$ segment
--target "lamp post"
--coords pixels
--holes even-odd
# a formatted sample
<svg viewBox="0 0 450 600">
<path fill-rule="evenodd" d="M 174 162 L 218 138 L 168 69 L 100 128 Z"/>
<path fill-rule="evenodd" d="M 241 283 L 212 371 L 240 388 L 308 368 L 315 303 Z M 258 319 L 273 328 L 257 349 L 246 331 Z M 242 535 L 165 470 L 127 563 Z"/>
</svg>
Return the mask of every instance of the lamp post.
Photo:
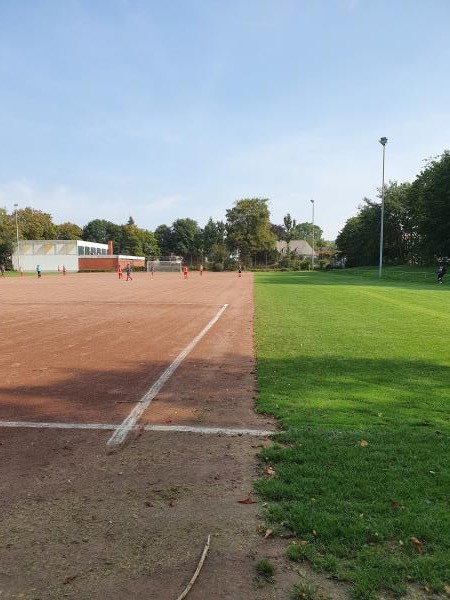
<svg viewBox="0 0 450 600">
<path fill-rule="evenodd" d="M 18 264 L 18 270 L 20 273 L 21 261 L 20 255 L 19 238 L 18 217 L 18 205 L 16 202 L 14 205 L 15 209 L 15 213 L 16 233 L 17 248 Z"/>
<path fill-rule="evenodd" d="M 315 236 L 314 227 L 314 201 L 312 198 L 310 201 L 312 205 L 312 268 L 314 271 L 314 260 L 315 256 L 314 249 Z"/>
<path fill-rule="evenodd" d="M 383 241 L 384 219 L 384 188 L 385 160 L 385 146 L 388 140 L 386 137 L 381 137 L 379 143 L 383 146 L 382 165 L 382 200 L 381 211 L 380 234 L 379 259 L 379 277 L 383 276 L 382 275 L 383 253 Z"/>
</svg>

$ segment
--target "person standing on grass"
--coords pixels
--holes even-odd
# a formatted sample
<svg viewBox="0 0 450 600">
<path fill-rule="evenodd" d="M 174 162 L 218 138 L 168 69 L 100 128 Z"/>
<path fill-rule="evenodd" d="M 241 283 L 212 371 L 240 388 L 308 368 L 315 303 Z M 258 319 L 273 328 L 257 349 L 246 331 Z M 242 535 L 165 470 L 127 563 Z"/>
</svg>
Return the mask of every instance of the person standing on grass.
<svg viewBox="0 0 450 600">
<path fill-rule="evenodd" d="M 126 267 L 126 275 L 127 273 L 126 281 L 133 280 L 132 275 L 131 277 L 132 270 L 131 265 L 128 263 Z"/>
<path fill-rule="evenodd" d="M 446 270 L 445 266 L 441 265 L 439 265 L 437 271 L 437 280 L 439 284 L 442 284 L 443 282 L 443 276 L 445 275 L 446 271 Z"/>
<path fill-rule="evenodd" d="M 183 268 L 183 273 L 184 279 L 187 279 L 188 277 L 188 269 L 187 265 L 184 265 Z"/>
<path fill-rule="evenodd" d="M 117 272 L 119 280 L 123 279 L 123 273 L 121 265 L 119 264 L 117 268 Z"/>
<path fill-rule="evenodd" d="M 41 278 L 41 267 L 39 263 L 36 267 L 36 270 L 38 278 Z"/>
</svg>

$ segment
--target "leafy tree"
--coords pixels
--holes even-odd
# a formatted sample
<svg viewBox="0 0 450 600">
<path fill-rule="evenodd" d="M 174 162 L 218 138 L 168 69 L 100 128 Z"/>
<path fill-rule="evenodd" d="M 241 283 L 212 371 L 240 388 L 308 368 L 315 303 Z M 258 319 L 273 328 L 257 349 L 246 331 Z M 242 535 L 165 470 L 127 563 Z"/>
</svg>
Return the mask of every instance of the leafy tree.
<svg viewBox="0 0 450 600">
<path fill-rule="evenodd" d="M 416 246 L 422 261 L 430 263 L 440 258 L 450 257 L 450 238 L 449 234 L 450 218 L 450 153 L 447 149 L 443 154 L 428 161 L 426 166 L 413 183 L 409 192 L 409 206 L 413 223 L 416 227 L 415 231 L 416 235 Z"/>
<path fill-rule="evenodd" d="M 121 238 L 120 253 L 129 255 L 138 256 L 143 255 L 143 248 L 141 232 L 134 222 L 131 216 L 126 225 L 121 225 Z"/>
<path fill-rule="evenodd" d="M 6 209 L 0 207 L 0 263 L 8 266 L 14 247 L 14 243 L 16 239 L 15 234 L 15 221 L 13 216 L 8 215 Z"/>
<path fill-rule="evenodd" d="M 220 244 L 223 244 L 225 235 L 225 227 L 224 223 L 220 222 L 215 222 L 211 217 L 206 224 L 203 230 L 203 249 L 206 256 L 210 257 L 213 247 Z"/>
<path fill-rule="evenodd" d="M 376 265 L 377 261 L 379 244 L 379 227 L 381 212 L 380 205 L 366 198 L 359 207 L 359 211 L 357 216 L 349 218 L 344 227 L 339 233 L 336 240 L 336 245 L 338 249 L 347 259 L 347 266 Z"/>
<path fill-rule="evenodd" d="M 271 232 L 269 218 L 268 200 L 259 198 L 237 200 L 233 208 L 226 211 L 227 225 L 226 223 L 227 237 L 227 244 L 231 252 L 237 253 L 241 262 L 245 265 L 250 264 L 251 257 L 260 252 L 268 251 L 274 247 L 276 240 L 275 235 Z"/>
<path fill-rule="evenodd" d="M 286 231 L 284 225 L 270 224 L 270 228 L 271 232 L 275 235 L 277 241 L 284 240 L 285 238 Z"/>
<path fill-rule="evenodd" d="M 155 236 L 151 231 L 147 230 L 141 230 L 142 249 L 144 256 L 149 257 L 155 257 L 159 256 L 159 249 L 157 240 Z"/>
<path fill-rule="evenodd" d="M 63 240 L 77 240 L 82 239 L 83 233 L 82 229 L 77 225 L 71 222 L 67 222 L 61 224 L 55 225 L 56 235 L 56 239 Z"/>
<path fill-rule="evenodd" d="M 296 223 L 295 219 L 292 219 L 289 213 L 283 218 L 285 232 L 285 236 L 284 238 L 286 242 L 287 246 L 287 255 L 289 256 L 290 249 L 289 247 L 290 243 L 293 238 L 295 231 Z"/>
<path fill-rule="evenodd" d="M 312 223 L 304 222 L 304 223 L 295 224 L 292 239 L 299 240 L 303 240 L 308 241 L 312 245 L 312 239 L 313 227 Z M 314 239 L 315 245 L 319 246 L 323 244 L 323 230 L 318 226 L 314 223 Z"/>
<path fill-rule="evenodd" d="M 123 232 L 121 226 L 109 221 L 101 219 L 96 219 L 90 222 L 82 229 L 82 236 L 84 240 L 89 241 L 107 244 L 110 239 L 113 243 L 113 249 L 114 253 L 122 253 L 122 238 Z"/>
<path fill-rule="evenodd" d="M 175 249 L 175 253 L 184 257 L 191 256 L 191 262 L 193 255 L 198 253 L 200 249 L 197 246 L 199 239 L 199 235 L 200 229 L 197 222 L 189 218 L 184 218 L 182 219 L 178 219 L 172 223 L 172 228 L 173 244 Z"/>
<path fill-rule="evenodd" d="M 28 207 L 23 209 L 19 209 L 17 214 L 18 218 L 19 230 L 20 238 L 27 240 L 50 240 L 56 238 L 56 227 L 53 223 L 51 215 L 41 211 Z"/>
<path fill-rule="evenodd" d="M 164 258 L 176 253 L 175 250 L 174 240 L 171 228 L 164 224 L 156 227 L 154 234 L 158 244 L 160 256 Z"/>
</svg>

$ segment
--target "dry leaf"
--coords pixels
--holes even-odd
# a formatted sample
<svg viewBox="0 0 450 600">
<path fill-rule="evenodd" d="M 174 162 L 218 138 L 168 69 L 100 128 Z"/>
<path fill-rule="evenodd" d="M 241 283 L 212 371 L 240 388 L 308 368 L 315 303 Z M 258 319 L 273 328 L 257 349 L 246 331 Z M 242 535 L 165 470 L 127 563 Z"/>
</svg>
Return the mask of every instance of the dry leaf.
<svg viewBox="0 0 450 600">
<path fill-rule="evenodd" d="M 361 447 L 367 447 L 369 443 L 368 442 L 367 440 L 363 439 L 361 439 L 360 444 Z"/>
<path fill-rule="evenodd" d="M 415 537 L 411 535 L 410 540 L 411 542 L 418 551 L 421 552 L 422 550 L 422 542 Z"/>
<path fill-rule="evenodd" d="M 425 585 L 424 587 L 424 591 L 428 593 L 430 592 L 430 588 L 429 587 Z"/>
<path fill-rule="evenodd" d="M 444 585 L 444 590 L 447 595 L 450 595 L 450 585 Z"/>
<path fill-rule="evenodd" d="M 252 504 L 257 502 L 255 501 L 249 497 L 246 497 L 248 498 L 242 500 L 238 500 L 238 503 L 245 504 Z"/>
<path fill-rule="evenodd" d="M 306 540 L 301 540 L 300 539 L 299 544 L 303 546 L 308 544 L 309 542 Z"/>
<path fill-rule="evenodd" d="M 403 509 L 404 507 L 404 506 L 392 499 L 389 499 L 389 501 L 394 508 L 399 509 Z"/>
<path fill-rule="evenodd" d="M 272 529 L 268 528 L 266 531 L 263 539 L 268 539 L 272 533 L 273 531 Z"/>
<path fill-rule="evenodd" d="M 265 469 L 265 473 L 270 477 L 278 478 L 278 475 L 275 469 L 269 465 L 267 465 Z"/>
<path fill-rule="evenodd" d="M 68 584 L 74 580 L 78 577 L 78 574 L 74 574 L 74 575 L 69 576 L 63 581 L 63 585 L 67 585 Z"/>
</svg>

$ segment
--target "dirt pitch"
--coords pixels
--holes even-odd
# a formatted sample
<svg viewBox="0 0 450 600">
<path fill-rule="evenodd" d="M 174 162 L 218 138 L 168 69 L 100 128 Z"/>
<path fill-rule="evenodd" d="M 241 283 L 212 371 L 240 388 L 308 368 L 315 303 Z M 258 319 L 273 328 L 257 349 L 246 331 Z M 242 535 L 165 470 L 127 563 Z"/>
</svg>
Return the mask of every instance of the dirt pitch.
<svg viewBox="0 0 450 600">
<path fill-rule="evenodd" d="M 156 274 L 154 280 L 144 273 L 135 275 L 133 282 L 118 281 L 114 274 L 93 274 L 7 279 L 0 282 L 1 313 L 0 452 L 1 456 L 0 599 L 51 600 L 70 598 L 79 600 L 176 599 L 193 575 L 209 533 L 212 537 L 208 557 L 188 600 L 219 598 L 268 599 L 287 598 L 295 576 L 280 558 L 277 542 L 264 542 L 258 529 L 261 506 L 238 503 L 250 494 L 253 480 L 259 473 L 256 455 L 267 440 L 260 437 L 143 430 L 132 432 L 124 446 L 111 453 L 106 447 L 112 433 L 171 363 L 216 315 L 222 305 L 229 304 L 220 317 L 179 366 L 138 421 L 142 425 L 275 429 L 274 424 L 254 412 L 255 377 L 252 339 L 253 317 L 253 276 L 192 273 L 186 282 L 177 274 Z M 271 556 L 278 570 L 279 586 L 255 584 L 255 561 Z M 49 424 L 49 428 L 16 426 L 28 422 Z M 69 429 L 51 428 L 51 424 L 69 424 Z M 71 428 L 92 425 L 93 429 Z"/>
</svg>

